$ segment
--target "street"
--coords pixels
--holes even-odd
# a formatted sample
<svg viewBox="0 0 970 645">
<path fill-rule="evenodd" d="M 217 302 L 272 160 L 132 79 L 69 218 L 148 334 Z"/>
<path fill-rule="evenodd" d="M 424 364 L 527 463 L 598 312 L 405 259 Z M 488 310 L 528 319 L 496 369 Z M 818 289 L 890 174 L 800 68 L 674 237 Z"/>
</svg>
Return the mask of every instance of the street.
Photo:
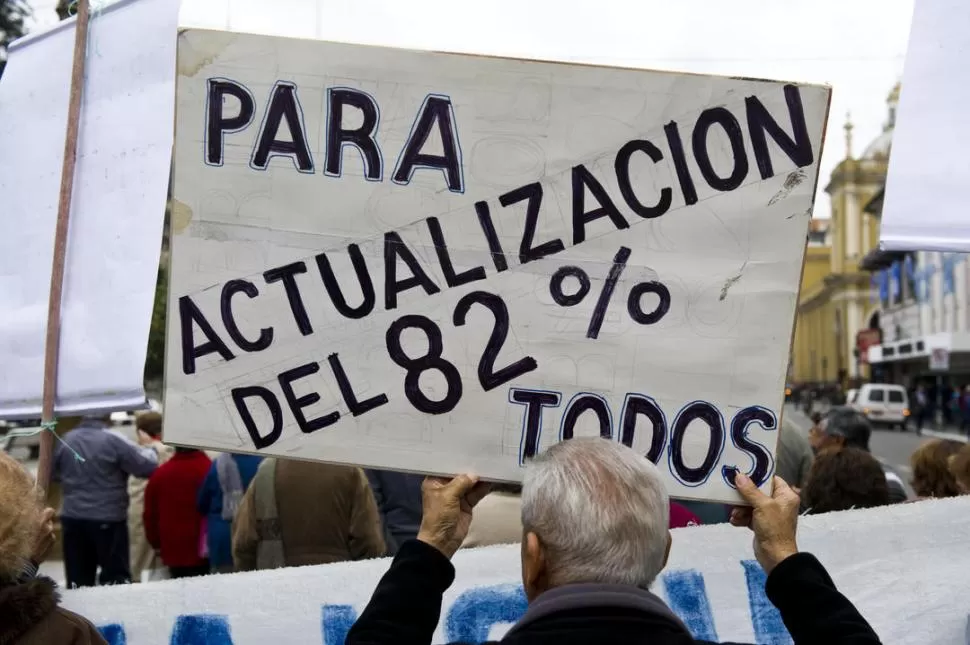
<svg viewBox="0 0 970 645">
<path fill-rule="evenodd" d="M 905 482 L 908 494 L 914 495 L 909 483 L 911 477 L 910 456 L 923 441 L 927 440 L 929 436 L 919 436 L 912 430 L 904 432 L 879 428 L 873 430 L 870 441 L 870 451 L 882 463 L 890 468 Z M 785 420 L 790 422 L 807 435 L 811 425 L 810 419 L 794 405 L 786 404 L 784 410 Z"/>
</svg>

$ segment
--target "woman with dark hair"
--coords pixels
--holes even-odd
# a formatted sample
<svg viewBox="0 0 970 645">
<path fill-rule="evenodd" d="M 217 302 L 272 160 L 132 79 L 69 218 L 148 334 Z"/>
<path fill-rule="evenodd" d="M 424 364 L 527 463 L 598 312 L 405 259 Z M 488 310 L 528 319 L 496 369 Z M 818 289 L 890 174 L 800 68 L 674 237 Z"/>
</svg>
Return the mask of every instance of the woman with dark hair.
<svg viewBox="0 0 970 645">
<path fill-rule="evenodd" d="M 54 544 L 53 509 L 44 509 L 39 492 L 32 477 L 23 467 L 0 450 L 0 643 L 7 645 L 107 645 L 93 625 L 83 617 L 58 607 L 60 599 L 55 584 L 50 578 L 36 576 L 38 567 Z"/>
<path fill-rule="evenodd" d="M 949 459 L 958 453 L 963 444 L 959 442 L 948 440 L 933 439 L 920 446 L 911 456 L 911 465 L 913 474 L 912 485 L 916 495 L 920 497 L 937 498 L 956 496 L 962 494 L 956 480 L 949 468 Z"/>
<path fill-rule="evenodd" d="M 817 455 L 809 475 L 807 484 L 801 493 L 802 505 L 806 513 L 815 514 L 888 505 L 890 501 L 889 490 L 884 472 L 878 461 L 866 451 L 850 447 L 826 449 Z"/>
</svg>

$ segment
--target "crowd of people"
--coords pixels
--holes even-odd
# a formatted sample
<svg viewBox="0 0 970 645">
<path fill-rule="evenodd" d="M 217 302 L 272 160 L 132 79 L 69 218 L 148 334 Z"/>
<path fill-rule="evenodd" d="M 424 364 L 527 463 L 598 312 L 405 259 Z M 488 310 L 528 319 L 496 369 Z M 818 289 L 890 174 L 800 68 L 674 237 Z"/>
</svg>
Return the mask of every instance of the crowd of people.
<svg viewBox="0 0 970 645">
<path fill-rule="evenodd" d="M 756 554 L 768 573 L 769 596 L 783 612 L 800 613 L 789 586 L 808 585 L 825 605 L 850 610 L 816 560 L 794 555 L 794 517 L 970 493 L 970 444 L 935 439 L 923 443 L 912 456 L 912 486 L 917 498 L 909 500 L 904 483 L 868 452 L 871 429 L 864 415 L 847 406 L 814 417 L 808 437 L 790 425 L 780 429 L 773 497 L 765 496 L 741 474 L 737 486 L 751 507 L 740 512 L 725 505 L 670 501 L 653 464 L 614 442 L 576 439 L 556 445 L 527 467 L 524 485 L 492 485 L 489 495 L 467 475 L 448 482 L 410 474 L 363 470 L 357 467 L 231 454 L 216 454 L 163 444 L 161 414 L 148 412 L 137 418 L 137 443 L 110 428 L 106 418 L 88 417 L 64 436 L 54 452 L 52 474 L 63 490 L 60 516 L 66 582 L 70 588 L 393 556 L 397 558 L 347 642 L 398 642 L 390 628 L 401 621 L 398 596 L 415 599 L 415 612 L 428 611 L 451 579 L 449 558 L 457 549 L 523 541 L 523 578 L 530 598 L 547 598 L 545 610 L 530 609 L 524 622 L 530 624 L 559 606 L 573 606 L 568 593 L 553 603 L 557 588 L 589 583 L 623 586 L 631 613 L 619 632 L 653 624 L 674 635 L 684 626 L 644 590 L 662 566 L 669 543 L 668 529 L 727 520 L 776 536 L 777 522 L 793 531 L 781 554 L 756 539 Z M 29 474 L 17 462 L 0 452 L 0 616 L 8 603 L 33 602 L 38 608 L 35 622 L 50 630 L 75 630 L 78 639 L 30 640 L 0 638 L 1 643 L 99 643 L 80 618 L 58 608 L 54 584 L 35 573 L 54 543 L 54 509 L 46 509 Z M 520 623 L 509 642 L 545 642 Z M 877 642 L 860 615 L 849 612 L 864 642 Z M 575 643 L 565 623 L 549 631 Z M 419 568 L 440 582 L 411 580 Z M 807 624 L 801 627 L 814 638 L 829 632 Z M 596 561 L 600 554 L 612 554 L 613 563 Z M 648 605 L 650 616 L 633 616 Z"/>
</svg>

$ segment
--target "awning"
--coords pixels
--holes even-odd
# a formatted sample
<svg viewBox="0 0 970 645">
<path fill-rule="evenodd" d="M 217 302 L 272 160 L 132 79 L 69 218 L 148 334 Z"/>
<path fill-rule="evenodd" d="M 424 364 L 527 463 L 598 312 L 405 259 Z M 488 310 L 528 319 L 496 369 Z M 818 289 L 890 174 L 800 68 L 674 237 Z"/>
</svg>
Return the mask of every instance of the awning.
<svg viewBox="0 0 970 645">
<path fill-rule="evenodd" d="M 889 251 L 876 248 L 869 251 L 863 258 L 859 265 L 860 269 L 871 272 L 875 272 L 881 270 L 891 267 L 894 262 L 898 261 L 902 262 L 908 252 L 900 251 Z"/>
</svg>

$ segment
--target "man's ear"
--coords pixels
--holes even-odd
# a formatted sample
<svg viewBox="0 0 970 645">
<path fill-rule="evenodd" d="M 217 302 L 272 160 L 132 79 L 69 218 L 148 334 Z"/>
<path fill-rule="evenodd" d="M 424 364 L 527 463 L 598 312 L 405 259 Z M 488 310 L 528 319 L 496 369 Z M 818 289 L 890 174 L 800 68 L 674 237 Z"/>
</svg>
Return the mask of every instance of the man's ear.
<svg viewBox="0 0 970 645">
<path fill-rule="evenodd" d="M 665 551 L 663 560 L 662 569 L 666 567 L 668 561 L 671 548 L 672 544 L 672 534 L 668 528 L 667 535 L 667 539 Z"/>
<path fill-rule="evenodd" d="M 544 548 L 536 533 L 532 532 L 526 532 L 523 537 L 522 552 L 522 572 L 524 589 L 529 600 L 533 600 L 548 588 L 548 572 L 546 566 L 546 560 Z"/>
</svg>

